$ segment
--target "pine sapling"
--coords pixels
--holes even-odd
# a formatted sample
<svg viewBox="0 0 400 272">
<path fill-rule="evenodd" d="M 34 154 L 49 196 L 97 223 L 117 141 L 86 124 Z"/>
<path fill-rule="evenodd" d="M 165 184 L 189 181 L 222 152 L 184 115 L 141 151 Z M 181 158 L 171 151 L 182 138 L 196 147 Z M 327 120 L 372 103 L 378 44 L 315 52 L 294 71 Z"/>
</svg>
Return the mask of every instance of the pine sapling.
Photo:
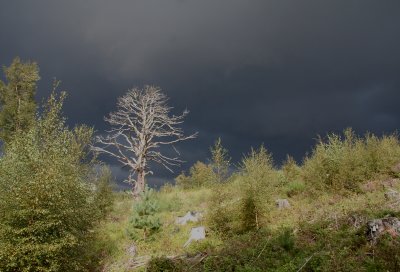
<svg viewBox="0 0 400 272">
<path fill-rule="evenodd" d="M 134 230 L 129 232 L 133 238 L 137 238 L 137 232 L 142 231 L 143 235 L 143 239 L 146 240 L 149 236 L 158 231 L 161 227 L 161 223 L 160 219 L 157 214 L 159 210 L 159 206 L 157 201 L 154 195 L 154 190 L 149 188 L 146 185 L 145 191 L 140 194 L 140 200 L 134 204 L 133 211 L 133 215 L 130 221 L 130 228 Z"/>
</svg>

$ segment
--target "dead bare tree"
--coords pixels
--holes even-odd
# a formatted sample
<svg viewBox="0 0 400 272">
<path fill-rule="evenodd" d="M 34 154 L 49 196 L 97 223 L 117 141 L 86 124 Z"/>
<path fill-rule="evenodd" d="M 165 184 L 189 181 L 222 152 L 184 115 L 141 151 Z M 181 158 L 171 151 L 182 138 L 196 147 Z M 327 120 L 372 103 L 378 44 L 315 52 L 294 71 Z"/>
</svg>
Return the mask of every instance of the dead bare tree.
<svg viewBox="0 0 400 272">
<path fill-rule="evenodd" d="M 152 161 L 159 163 L 172 172 L 172 166 L 178 166 L 183 162 L 179 158 L 179 153 L 174 146 L 175 143 L 196 137 L 197 133 L 187 136 L 184 135 L 183 131 L 179 126 L 183 121 L 184 117 L 189 113 L 186 109 L 181 115 L 176 116 L 169 114 L 172 108 L 167 105 L 168 99 L 166 95 L 162 93 L 161 88 L 154 86 L 146 86 L 142 89 L 135 88 L 130 90 L 123 96 L 118 99 L 117 106 L 117 111 L 111 113 L 104 120 L 111 125 L 111 128 L 106 136 L 99 136 L 95 139 L 98 145 L 92 147 L 94 151 L 107 154 L 117 159 L 124 167 L 129 167 L 129 175 L 126 181 L 131 184 L 134 195 L 137 195 L 145 189 L 145 176 L 152 173 L 149 169 L 149 162 Z M 175 154 L 174 156 L 166 155 L 161 152 L 160 147 L 171 145 Z"/>
</svg>

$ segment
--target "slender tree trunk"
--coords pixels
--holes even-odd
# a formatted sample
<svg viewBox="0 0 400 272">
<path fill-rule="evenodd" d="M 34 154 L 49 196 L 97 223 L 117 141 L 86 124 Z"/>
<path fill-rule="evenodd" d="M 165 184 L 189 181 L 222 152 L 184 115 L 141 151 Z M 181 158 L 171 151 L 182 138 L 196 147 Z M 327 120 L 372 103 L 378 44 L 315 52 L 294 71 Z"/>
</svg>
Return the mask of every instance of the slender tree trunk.
<svg viewBox="0 0 400 272">
<path fill-rule="evenodd" d="M 137 178 L 134 188 L 134 193 L 133 191 L 134 196 L 139 196 L 141 192 L 143 192 L 145 189 L 145 173 L 142 169 L 141 171 L 138 171 Z"/>
</svg>

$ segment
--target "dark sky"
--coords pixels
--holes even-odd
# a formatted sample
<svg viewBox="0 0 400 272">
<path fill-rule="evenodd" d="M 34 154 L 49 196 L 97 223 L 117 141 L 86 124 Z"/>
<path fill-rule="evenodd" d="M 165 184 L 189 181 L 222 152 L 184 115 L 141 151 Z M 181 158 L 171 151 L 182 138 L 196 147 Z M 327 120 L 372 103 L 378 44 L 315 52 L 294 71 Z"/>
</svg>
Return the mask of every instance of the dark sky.
<svg viewBox="0 0 400 272">
<path fill-rule="evenodd" d="M 188 133 L 198 131 L 199 138 L 179 146 L 185 163 L 183 170 L 196 160 L 207 160 L 209 147 L 219 135 L 236 162 L 252 147 L 263 143 L 272 152 L 278 164 L 288 152 L 300 160 L 311 148 L 317 135 L 351 126 L 359 133 L 371 131 L 379 134 L 393 132 L 400 126 L 400 0 L 327 0 L 128 0 L 122 1 L 98 0 L 40 1 L 0 0 L 0 63 L 8 65 L 15 56 L 36 61 L 40 64 L 42 78 L 38 95 L 38 100 L 49 95 L 53 76 L 57 77 L 70 95 L 64 109 L 70 124 L 81 123 L 92 125 L 101 133 L 106 128 L 102 117 L 114 109 L 117 98 L 129 88 L 146 84 L 159 85 L 171 99 L 170 104 L 179 112 L 186 108 L 191 111 L 184 126 Z M 172 176 L 164 171 L 157 171 L 153 180 L 159 181 Z M 115 164 L 113 168 L 120 178 L 123 174 Z"/>
</svg>

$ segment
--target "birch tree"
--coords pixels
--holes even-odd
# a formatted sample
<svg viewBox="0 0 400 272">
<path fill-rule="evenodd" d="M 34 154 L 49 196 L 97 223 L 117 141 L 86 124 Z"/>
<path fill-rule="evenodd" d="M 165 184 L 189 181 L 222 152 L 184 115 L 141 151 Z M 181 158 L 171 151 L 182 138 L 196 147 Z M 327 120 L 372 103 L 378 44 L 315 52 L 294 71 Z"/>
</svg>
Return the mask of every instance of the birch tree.
<svg viewBox="0 0 400 272">
<path fill-rule="evenodd" d="M 142 89 L 135 88 L 130 90 L 123 96 L 118 99 L 117 104 L 117 110 L 104 119 L 111 127 L 106 136 L 98 136 L 96 139 L 97 145 L 93 148 L 96 152 L 107 154 L 115 158 L 121 163 L 123 167 L 127 167 L 129 171 L 127 182 L 131 184 L 134 195 L 136 196 L 145 190 L 145 176 L 152 173 L 149 168 L 149 163 L 152 161 L 160 164 L 173 173 L 172 167 L 178 166 L 183 162 L 179 157 L 179 153 L 173 144 L 190 139 L 195 138 L 197 133 L 186 136 L 180 126 L 188 112 L 186 109 L 181 115 L 171 115 L 171 107 L 167 106 L 168 99 L 166 95 L 162 93 L 161 88 L 154 86 L 146 86 Z M 172 155 L 164 152 L 164 146 L 172 146 Z"/>
</svg>

